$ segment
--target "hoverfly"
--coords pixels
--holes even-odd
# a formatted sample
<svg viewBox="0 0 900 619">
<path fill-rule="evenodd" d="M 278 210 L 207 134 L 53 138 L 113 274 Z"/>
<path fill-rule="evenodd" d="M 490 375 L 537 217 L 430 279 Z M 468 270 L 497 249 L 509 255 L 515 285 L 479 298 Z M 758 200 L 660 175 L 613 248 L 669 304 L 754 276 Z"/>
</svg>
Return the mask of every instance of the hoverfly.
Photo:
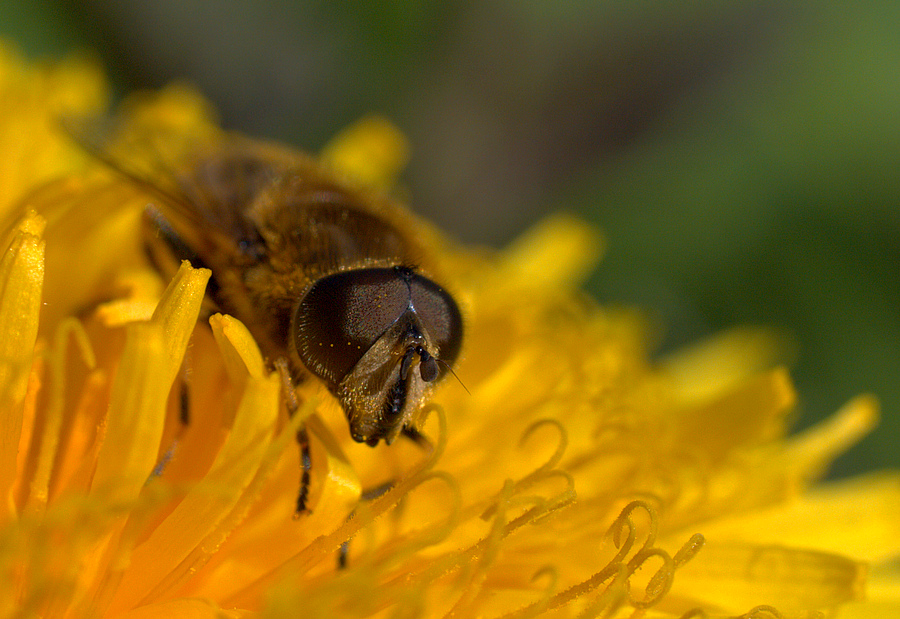
<svg viewBox="0 0 900 619">
<path fill-rule="evenodd" d="M 382 439 L 389 445 L 401 433 L 421 439 L 412 423 L 415 412 L 425 403 L 433 386 L 451 371 L 461 348 L 463 325 L 459 308 L 454 298 L 418 265 L 428 249 L 417 245 L 406 214 L 388 199 L 345 183 L 309 156 L 284 147 L 237 136 L 220 136 L 186 148 L 174 161 L 152 161 L 154 148 L 148 139 L 138 150 L 143 151 L 144 163 L 129 160 L 129 148 L 117 152 L 95 137 L 97 130 L 69 122 L 69 130 L 92 153 L 155 198 L 144 213 L 145 245 L 150 261 L 164 275 L 171 275 L 183 259 L 212 271 L 206 294 L 213 309 L 235 316 L 249 328 L 270 364 L 281 369 L 292 386 L 312 378 L 319 379 L 342 405 L 353 440 L 375 447 Z M 296 511 L 306 511 L 310 461 L 307 433 L 299 433 L 304 469 Z"/>
</svg>

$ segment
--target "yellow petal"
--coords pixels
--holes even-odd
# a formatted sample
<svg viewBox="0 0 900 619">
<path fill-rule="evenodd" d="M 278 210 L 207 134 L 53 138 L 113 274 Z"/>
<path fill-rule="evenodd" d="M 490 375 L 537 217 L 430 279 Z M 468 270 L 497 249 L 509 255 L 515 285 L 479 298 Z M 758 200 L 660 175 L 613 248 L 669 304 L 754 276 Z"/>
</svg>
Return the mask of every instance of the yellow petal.
<svg viewBox="0 0 900 619">
<path fill-rule="evenodd" d="M 118 297 L 121 291 L 114 289 L 121 279 L 121 270 L 134 270 L 143 259 L 140 238 L 140 216 L 146 201 L 135 188 L 121 181 L 102 180 L 73 177 L 49 184 L 30 194 L 26 203 L 47 218 L 47 274 L 45 323 L 51 327 L 67 316 L 77 315 L 95 306 L 98 300 Z"/>
<path fill-rule="evenodd" d="M 140 139 L 146 139 L 155 132 L 165 133 L 166 141 L 159 140 L 160 145 L 183 147 L 188 146 L 183 143 L 174 143 L 179 137 L 183 138 L 189 136 L 193 139 L 198 139 L 202 136 L 221 133 L 220 129 L 212 122 L 216 115 L 215 110 L 206 98 L 192 85 L 185 82 L 175 82 L 157 91 L 140 91 L 129 95 L 123 103 L 123 117 L 127 117 L 127 121 L 122 128 L 127 132 L 131 132 Z M 156 153 L 162 156 L 163 152 Z"/>
<path fill-rule="evenodd" d="M 594 267 L 603 250 L 603 244 L 596 230 L 583 221 L 565 214 L 555 214 L 546 218 L 514 242 L 504 253 L 504 258 L 493 278 L 497 285 L 504 287 L 511 284 L 545 290 L 560 287 L 569 287 L 579 284 Z"/>
<path fill-rule="evenodd" d="M 703 530 L 710 537 L 748 543 L 780 544 L 844 554 L 872 562 L 882 561 L 900 555 L 900 473 L 876 473 L 860 478 L 821 485 L 790 502 L 756 512 L 738 514 L 709 523 Z"/>
<path fill-rule="evenodd" d="M 130 324 L 126 329 L 126 342 L 121 361 L 113 383 L 107 435 L 99 454 L 97 466 L 92 485 L 92 492 L 109 492 L 115 500 L 131 501 L 135 498 L 155 466 L 165 420 L 166 402 L 174 379 L 180 367 L 188 341 L 195 325 L 209 275 L 209 270 L 191 268 L 186 263 L 178 272 L 166 291 L 150 322 Z"/>
<path fill-rule="evenodd" d="M 229 364 L 235 373 L 242 372 L 243 395 L 230 433 L 211 469 L 201 482 L 190 491 L 174 510 L 132 554 L 130 568 L 125 574 L 110 612 L 118 612 L 132 607 L 150 594 L 150 599 L 157 599 L 174 586 L 173 575 L 179 572 L 178 567 L 220 524 L 231 512 L 255 476 L 271 443 L 278 411 L 280 384 L 277 374 L 264 374 L 262 359 L 250 335 L 242 325 L 233 319 L 218 315 L 211 320 L 214 332 L 226 358 L 236 361 L 242 353 L 235 349 L 252 350 L 250 367 L 237 368 L 233 362 Z M 196 561 L 191 567 L 197 569 Z"/>
<path fill-rule="evenodd" d="M 341 173 L 345 174 L 368 186 L 384 189 L 392 186 L 409 159 L 409 144 L 405 136 L 392 124 L 384 118 L 376 116 L 370 116 L 356 122 L 342 131 L 327 144 L 321 155 L 322 161 Z"/>
<path fill-rule="evenodd" d="M 16 231 L 9 247 L 0 262 L 0 499 L 0 522 L 15 511 L 11 492 L 17 472 L 17 457 L 22 429 L 22 408 L 37 334 L 44 273 L 44 244 L 40 237 L 44 220 L 32 214 L 25 218 Z"/>
<path fill-rule="evenodd" d="M 268 375 L 261 352 L 244 325 L 233 317 L 215 313 L 210 319 L 210 323 L 213 329 L 213 334 L 225 361 L 225 365 L 232 383 L 242 385 L 247 378 L 262 379 Z"/>
<path fill-rule="evenodd" d="M 71 57 L 58 63 L 28 64 L 5 42 L 0 42 L 0 151 L 3 155 L 0 159 L 0 220 L 4 222 L 23 194 L 49 180 L 83 165 L 86 155 L 60 131 L 59 117 L 67 115 L 98 114 L 105 106 L 108 92 L 103 74 L 97 63 L 83 57 Z"/>
<path fill-rule="evenodd" d="M 60 466 L 59 447 L 66 437 L 62 435 L 63 430 L 66 378 L 69 339 L 73 340 L 83 361 L 88 368 L 92 368 L 95 360 L 88 338 L 81 325 L 77 320 L 71 318 L 64 321 L 58 326 L 51 358 L 52 380 L 50 400 L 45 412 L 42 433 L 39 442 L 34 443 L 35 453 L 32 457 L 36 459 L 36 469 L 32 480 L 28 501 L 30 507 L 42 509 L 46 506 L 50 493 L 51 475 L 55 473 L 54 468 Z"/>
<path fill-rule="evenodd" d="M 91 489 L 93 494 L 101 494 L 111 501 L 129 502 L 135 499 L 155 466 L 164 424 L 166 404 L 171 383 L 168 370 L 169 358 L 162 327 L 154 323 L 135 323 L 127 327 L 125 348 L 112 387 L 106 436 L 100 451 Z"/>
<path fill-rule="evenodd" d="M 185 261 L 176 273 L 163 295 L 150 321 L 163 327 L 165 348 L 168 358 L 168 370 L 171 381 L 180 369 L 188 342 L 193 332 L 211 273 L 208 269 L 194 269 Z"/>
<path fill-rule="evenodd" d="M 97 307 L 95 314 L 101 322 L 107 326 L 119 326 L 132 322 L 143 320 L 150 320 L 157 307 L 164 289 L 161 283 L 158 273 L 145 269 L 126 271 L 117 278 L 114 287 L 123 290 L 124 298 L 118 298 L 102 304 Z"/>
<path fill-rule="evenodd" d="M 702 451 L 704 457 L 713 462 L 718 462 L 735 449 L 745 445 L 758 445 L 783 435 L 787 414 L 795 404 L 796 396 L 787 373 L 783 368 L 771 371 L 747 381 L 705 405 L 688 408 L 676 419 L 678 434 L 675 440 Z"/>
<path fill-rule="evenodd" d="M 662 368 L 674 382 L 675 395 L 686 406 L 693 403 L 708 401 L 734 388 L 754 375 L 767 369 L 777 360 L 786 345 L 771 329 L 741 327 L 730 329 L 670 354 L 663 360 Z"/>
<path fill-rule="evenodd" d="M 123 619 L 168 619 L 172 618 L 185 619 L 240 619 L 256 615 L 246 611 L 234 610 L 223 610 L 209 600 L 196 598 L 183 598 L 179 599 L 142 606 L 117 616 Z"/>
<path fill-rule="evenodd" d="M 854 398 L 847 403 L 833 416 L 790 438 L 784 458 L 785 468 L 791 470 L 798 478 L 806 480 L 818 478 L 827 470 L 827 466 L 838 456 L 865 436 L 877 425 L 879 414 L 879 403 L 872 395 L 862 395 Z"/>
<path fill-rule="evenodd" d="M 775 546 L 730 544 L 707 537 L 707 543 L 695 559 L 681 568 L 673 588 L 673 594 L 701 596 L 707 606 L 729 613 L 738 614 L 762 603 L 774 606 L 782 613 L 793 613 L 805 610 L 835 606 L 853 600 L 862 599 L 866 572 L 864 564 L 834 554 Z"/>
<path fill-rule="evenodd" d="M 863 601 L 852 603 L 840 609 L 839 617 L 866 618 L 872 617 L 877 618 L 893 619 L 900 616 L 900 566 L 894 557 L 891 561 L 874 565 L 870 568 L 870 578 L 867 584 L 867 599 Z"/>
<path fill-rule="evenodd" d="M 900 601 L 895 600 L 891 601 L 871 600 L 858 602 L 851 602 L 840 607 L 835 614 L 835 619 L 895 619 L 900 616 Z"/>
</svg>

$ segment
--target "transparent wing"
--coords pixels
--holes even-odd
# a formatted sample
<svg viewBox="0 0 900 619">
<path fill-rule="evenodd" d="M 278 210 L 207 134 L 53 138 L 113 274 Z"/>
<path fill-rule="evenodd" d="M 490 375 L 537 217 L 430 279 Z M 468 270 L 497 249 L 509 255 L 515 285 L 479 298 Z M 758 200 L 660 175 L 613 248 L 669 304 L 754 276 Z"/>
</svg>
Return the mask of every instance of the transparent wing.
<svg viewBox="0 0 900 619">
<path fill-rule="evenodd" d="M 283 175 L 296 159 L 297 155 L 283 149 L 224 132 L 211 125 L 188 126 L 166 123 L 164 119 L 148 119 L 132 114 L 124 113 L 117 116 L 96 118 L 67 118 L 62 121 L 63 128 L 84 150 L 155 199 L 153 205 L 158 212 L 151 219 L 163 221 L 200 257 L 225 248 L 245 248 L 249 251 L 260 246 L 260 236 L 248 210 L 262 191 Z"/>
</svg>

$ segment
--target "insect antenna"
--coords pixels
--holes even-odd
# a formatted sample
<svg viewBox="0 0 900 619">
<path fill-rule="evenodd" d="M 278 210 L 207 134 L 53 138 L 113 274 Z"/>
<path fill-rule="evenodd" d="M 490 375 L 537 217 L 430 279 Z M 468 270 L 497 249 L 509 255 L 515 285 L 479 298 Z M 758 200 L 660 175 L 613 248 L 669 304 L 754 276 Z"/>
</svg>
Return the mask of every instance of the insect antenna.
<svg viewBox="0 0 900 619">
<path fill-rule="evenodd" d="M 431 357 L 439 363 L 443 365 L 454 377 L 459 383 L 468 395 L 472 394 L 466 386 L 453 369 L 450 364 L 441 359 L 436 357 Z"/>
</svg>

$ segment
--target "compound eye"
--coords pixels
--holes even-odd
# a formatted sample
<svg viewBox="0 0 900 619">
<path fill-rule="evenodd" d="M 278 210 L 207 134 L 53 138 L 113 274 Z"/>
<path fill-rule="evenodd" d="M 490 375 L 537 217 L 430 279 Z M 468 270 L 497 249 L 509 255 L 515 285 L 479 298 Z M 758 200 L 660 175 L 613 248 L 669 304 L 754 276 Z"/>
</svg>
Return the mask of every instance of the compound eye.
<svg viewBox="0 0 900 619">
<path fill-rule="evenodd" d="M 313 284 L 299 302 L 291 326 L 291 333 L 299 358 L 308 369 L 334 387 L 350 372 L 366 352 L 408 308 L 410 298 L 409 285 L 390 268 L 373 268 L 343 272 L 324 277 Z"/>
<path fill-rule="evenodd" d="M 463 330 L 461 314 L 457 305 L 451 295 L 431 280 L 416 274 L 410 280 L 410 291 L 411 299 L 416 315 L 437 349 L 428 352 L 439 360 L 443 368 L 452 366 L 460 352 Z M 426 382 L 436 379 L 441 372 L 434 359 L 428 360 L 423 357 L 421 365 L 422 379 Z"/>
</svg>

